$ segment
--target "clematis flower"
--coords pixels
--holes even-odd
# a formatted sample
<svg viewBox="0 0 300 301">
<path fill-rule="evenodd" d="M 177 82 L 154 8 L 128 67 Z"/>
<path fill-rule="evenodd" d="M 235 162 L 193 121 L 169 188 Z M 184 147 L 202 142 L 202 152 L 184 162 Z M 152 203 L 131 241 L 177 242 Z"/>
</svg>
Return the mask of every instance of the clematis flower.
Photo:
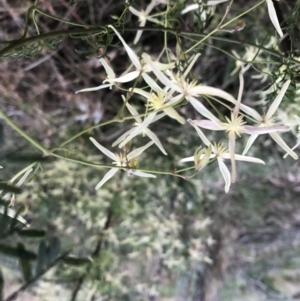
<svg viewBox="0 0 300 301">
<path fill-rule="evenodd" d="M 136 121 L 135 126 L 131 129 L 127 131 L 116 140 L 112 145 L 113 147 L 119 144 L 120 144 L 120 148 L 122 147 L 129 141 L 139 134 L 147 135 L 157 146 L 162 152 L 164 155 L 168 155 L 167 154 L 160 141 L 156 134 L 152 132 L 149 128 L 143 126 L 143 122 L 135 108 L 128 103 L 126 103 L 126 106 Z M 157 115 L 152 118 L 152 116 L 149 124 L 148 123 L 148 119 L 146 122 L 148 125 L 156 121 L 167 115 L 164 113 L 161 114 Z M 122 95 L 123 100 L 125 101 L 125 97 Z M 142 126 L 142 130 L 140 130 L 141 128 Z"/>
<path fill-rule="evenodd" d="M 196 81 L 188 81 L 186 78 L 192 67 L 198 58 L 199 54 L 196 55 L 187 68 L 185 72 L 181 75 L 175 75 L 169 72 L 168 71 L 168 76 L 172 78 L 170 80 L 162 71 L 157 68 L 152 60 L 148 54 L 144 53 L 142 56 L 146 62 L 152 69 L 153 72 L 161 83 L 167 88 L 178 93 L 175 97 L 170 100 L 171 103 L 174 103 L 181 99 L 186 98 L 199 113 L 210 120 L 214 120 L 218 123 L 218 119 L 198 100 L 195 97 L 202 95 L 206 95 L 217 96 L 234 103 L 236 103 L 235 98 L 228 93 L 220 89 L 208 86 L 198 85 Z"/>
<path fill-rule="evenodd" d="M 269 16 L 272 23 L 278 33 L 281 38 L 283 37 L 283 33 L 280 26 L 276 12 L 275 8 L 274 7 L 273 0 L 266 0 L 267 5 L 268 9 Z"/>
<path fill-rule="evenodd" d="M 272 128 L 276 130 L 268 133 L 274 141 L 291 156 L 296 160 L 298 159 L 297 154 L 291 149 L 288 146 L 283 140 L 277 132 L 285 131 L 289 130 L 289 126 L 285 126 L 275 125 L 275 121 L 273 116 L 278 108 L 283 98 L 283 97 L 287 90 L 291 80 L 287 80 L 283 85 L 279 93 L 269 108 L 265 115 L 261 115 L 255 110 L 247 106 L 241 104 L 241 109 L 246 113 L 254 118 L 259 124 L 257 128 Z M 253 133 L 250 137 L 248 141 L 245 149 L 242 155 L 245 155 L 248 151 L 260 133 Z"/>
<path fill-rule="evenodd" d="M 117 78 L 106 79 L 104 82 L 114 83 L 115 82 L 123 83 L 132 81 L 140 76 L 142 76 L 145 81 L 152 89 L 163 91 L 158 85 L 147 73 L 151 71 L 152 71 L 150 66 L 149 66 L 143 62 L 141 62 L 137 55 L 135 53 L 128 45 L 121 36 L 119 32 L 111 25 L 108 25 L 108 27 L 112 28 L 122 43 L 133 65 L 135 66 L 136 70 L 134 71 L 129 72 L 124 75 Z M 155 67 L 159 69 L 159 70 L 163 70 L 171 68 L 174 68 L 175 64 L 173 63 L 169 64 L 165 64 L 157 62 L 154 62 Z"/>
<path fill-rule="evenodd" d="M 152 0 L 145 10 L 143 10 L 139 11 L 134 8 L 131 5 L 129 8 L 130 12 L 135 15 L 139 18 L 139 23 L 140 27 L 144 27 L 146 23 L 146 21 L 149 21 L 158 24 L 160 24 L 160 21 L 148 15 L 150 14 L 150 13 L 157 4 L 159 4 L 157 0 Z M 135 38 L 133 44 L 136 44 L 139 40 L 141 36 L 143 31 L 142 30 L 138 30 Z"/>
<path fill-rule="evenodd" d="M 203 143 L 207 146 L 211 148 L 211 153 L 210 158 L 212 159 L 216 159 L 218 163 L 220 171 L 224 179 L 225 183 L 225 192 L 228 193 L 232 181 L 230 173 L 224 162 L 224 159 L 231 159 L 232 156 L 227 150 L 221 143 L 216 144 L 216 143 L 211 144 L 210 142 L 201 130 L 197 127 L 191 123 L 192 126 L 194 127 Z M 261 160 L 257 158 L 242 155 L 234 154 L 234 159 L 236 160 L 255 163 L 266 164 Z M 179 161 L 182 162 L 191 162 L 195 160 L 195 156 L 190 156 Z M 199 158 L 204 159 L 207 154 L 208 153 L 205 153 Z M 195 166 L 197 170 L 197 166 L 195 165 Z"/>
<path fill-rule="evenodd" d="M 216 121 L 216 117 L 212 120 L 193 120 L 189 122 L 193 125 L 196 125 L 202 128 L 209 129 L 215 131 L 224 131 L 228 132 L 229 142 L 229 153 L 231 154 L 232 172 L 232 177 L 231 179 L 234 184 L 236 177 L 235 150 L 235 144 L 236 136 L 240 137 L 243 133 L 258 137 L 259 134 L 264 134 L 268 133 L 272 135 L 279 131 L 285 131 L 289 130 L 289 126 L 273 126 L 273 124 L 269 124 L 268 126 L 264 127 L 251 126 L 247 125 L 243 120 L 243 116 L 239 116 L 239 111 L 240 107 L 247 108 L 248 107 L 241 104 L 241 100 L 243 89 L 243 76 L 240 72 L 240 87 L 239 92 L 238 99 L 232 113 L 230 119 L 226 116 L 226 122 Z M 249 111 L 254 109 L 249 108 Z"/>
<path fill-rule="evenodd" d="M 113 160 L 112 164 L 121 167 L 126 167 L 128 175 L 134 175 L 142 177 L 156 178 L 156 176 L 152 174 L 146 173 L 135 169 L 138 167 L 138 162 L 137 157 L 141 154 L 150 146 L 155 142 L 151 141 L 144 146 L 136 149 L 127 154 L 125 153 L 115 154 L 110 151 L 97 142 L 94 138 L 90 137 L 90 139 L 95 146 L 104 154 Z M 98 189 L 118 172 L 120 168 L 113 168 L 107 172 L 103 178 L 97 185 L 95 189 Z"/>
</svg>

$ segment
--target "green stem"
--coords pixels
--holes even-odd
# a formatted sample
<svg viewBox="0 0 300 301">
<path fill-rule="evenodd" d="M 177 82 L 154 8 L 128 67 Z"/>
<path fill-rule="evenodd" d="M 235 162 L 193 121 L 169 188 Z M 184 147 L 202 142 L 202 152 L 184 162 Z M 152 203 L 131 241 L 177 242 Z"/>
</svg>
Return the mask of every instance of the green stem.
<svg viewBox="0 0 300 301">
<path fill-rule="evenodd" d="M 36 148 L 42 151 L 44 155 L 49 155 L 49 151 L 45 148 L 39 143 L 28 135 L 11 120 L 1 109 L 0 111 L 0 115 L 12 128 L 22 136 Z"/>
<path fill-rule="evenodd" d="M 265 0 L 262 0 L 262 1 L 252 7 L 239 15 L 235 17 L 226 23 L 222 25 L 221 26 L 216 28 L 204 37 L 198 42 L 189 48 L 186 52 L 187 53 L 191 51 L 206 40 L 207 39 L 214 34 L 224 28 L 228 25 L 232 23 L 240 18 L 244 15 L 249 13 L 251 11 L 259 6 L 265 2 Z"/>
</svg>

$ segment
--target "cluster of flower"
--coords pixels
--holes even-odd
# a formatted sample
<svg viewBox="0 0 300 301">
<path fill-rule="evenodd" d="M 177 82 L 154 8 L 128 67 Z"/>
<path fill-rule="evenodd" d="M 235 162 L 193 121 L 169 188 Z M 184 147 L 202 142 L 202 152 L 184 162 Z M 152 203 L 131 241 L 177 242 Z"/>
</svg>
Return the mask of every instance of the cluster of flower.
<svg viewBox="0 0 300 301">
<path fill-rule="evenodd" d="M 200 54 L 195 54 L 188 59 L 188 63 L 185 69 L 175 73 L 176 62 L 162 63 L 157 60 L 153 60 L 147 53 L 143 53 L 140 59 L 124 40 L 120 34 L 113 26 L 109 25 L 123 45 L 135 69 L 127 72 L 117 77 L 110 64 L 106 58 L 99 58 L 107 73 L 107 77 L 101 86 L 84 89 L 77 92 L 94 91 L 105 88 L 120 87 L 120 84 L 142 78 L 148 85 L 147 89 L 136 88 L 136 84 L 129 90 L 131 95 L 135 93 L 140 95 L 146 99 L 147 115 L 143 121 L 137 111 L 123 95 L 123 101 L 136 122 L 135 126 L 120 137 L 112 144 L 124 149 L 124 153 L 117 155 L 100 145 L 94 138 L 89 138 L 99 150 L 112 159 L 116 167 L 111 169 L 97 185 L 96 189 L 100 188 L 103 184 L 117 173 L 119 169 L 125 169 L 130 174 L 145 177 L 155 177 L 155 175 L 137 170 L 138 162 L 137 157 L 151 145 L 156 144 L 163 154 L 167 154 L 160 140 L 148 127 L 153 123 L 166 116 L 176 120 L 181 124 L 185 123 L 185 119 L 174 109 L 185 100 L 206 119 L 200 120 L 187 120 L 194 127 L 205 146 L 198 148 L 193 156 L 180 160 L 183 162 L 194 161 L 196 170 L 202 170 L 207 164 L 216 160 L 225 182 L 225 192 L 229 191 L 230 186 L 236 179 L 236 160 L 265 164 L 261 159 L 245 156 L 249 149 L 259 135 L 269 134 L 278 145 L 285 150 L 286 154 L 296 159 L 298 158 L 295 152 L 284 142 L 278 133 L 291 130 L 288 125 L 276 124 L 273 116 L 280 104 L 290 84 L 290 80 L 285 81 L 278 95 L 269 108 L 266 114 L 262 115 L 250 107 L 241 103 L 244 84 L 243 73 L 246 69 L 241 66 L 240 79 L 240 87 L 237 99 L 228 93 L 218 88 L 199 84 L 194 80 L 189 80 L 189 75 Z M 234 105 L 230 118 L 226 117 L 222 122 L 206 108 L 198 98 L 203 95 L 220 98 Z M 226 131 L 228 135 L 228 149 L 221 143 L 211 143 L 200 129 L 201 128 L 217 131 Z M 148 15 L 159 1 L 153 0 L 145 11 L 139 12 L 130 6 L 130 11 L 139 17 L 141 27 L 145 25 L 146 20 L 158 23 L 160 21 Z M 152 141 L 128 154 L 128 143 L 139 134 L 147 135 Z M 241 155 L 235 153 L 235 146 L 236 136 L 240 136 L 247 133 L 250 137 L 244 151 Z M 267 0 L 269 15 L 278 33 L 283 36 L 277 19 L 272 0 Z M 224 163 L 224 159 L 230 159 L 232 167 L 231 174 Z M 197 9 L 197 4 L 185 9 L 182 13 Z M 137 43 L 143 31 L 139 31 L 133 43 Z M 212 6 L 227 0 L 219 1 L 209 1 Z M 246 119 L 252 120 L 254 124 L 248 126 Z"/>
</svg>

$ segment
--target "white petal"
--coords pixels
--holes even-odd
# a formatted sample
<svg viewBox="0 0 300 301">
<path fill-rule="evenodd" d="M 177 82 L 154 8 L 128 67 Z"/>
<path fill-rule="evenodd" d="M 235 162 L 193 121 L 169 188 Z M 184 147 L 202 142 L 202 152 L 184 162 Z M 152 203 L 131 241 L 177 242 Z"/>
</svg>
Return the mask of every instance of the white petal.
<svg viewBox="0 0 300 301">
<path fill-rule="evenodd" d="M 98 149 L 107 156 L 109 157 L 116 162 L 118 161 L 118 159 L 116 155 L 101 145 L 92 137 L 89 138 Z"/>
<path fill-rule="evenodd" d="M 200 55 L 200 53 L 197 53 L 192 59 L 188 66 L 183 75 L 184 78 L 188 75 L 192 68 L 195 63 L 199 57 Z"/>
<path fill-rule="evenodd" d="M 149 147 L 155 143 L 152 141 L 151 141 L 149 142 L 144 146 L 136 149 L 131 152 L 127 155 L 128 160 L 130 161 L 132 159 L 137 157 L 142 153 Z"/>
<path fill-rule="evenodd" d="M 291 81 L 289 80 L 285 82 L 276 98 L 275 99 L 269 109 L 265 117 L 267 121 L 268 120 L 273 116 L 273 115 L 277 109 L 280 104 L 282 100 L 284 95 L 286 92 Z"/>
<path fill-rule="evenodd" d="M 261 115 L 255 110 L 254 109 L 247 106 L 243 104 L 240 104 L 240 109 L 247 114 L 251 116 L 256 120 L 260 122 L 262 122 L 263 119 Z"/>
<path fill-rule="evenodd" d="M 27 170 L 19 181 L 17 182 L 16 187 L 20 187 L 25 181 L 30 173 L 33 169 L 31 168 Z"/>
<path fill-rule="evenodd" d="M 131 174 L 142 177 L 155 178 L 156 178 L 156 175 L 151 174 L 147 173 L 137 170 L 130 170 Z"/>
<path fill-rule="evenodd" d="M 199 127 L 215 131 L 224 131 L 225 129 L 225 128 L 214 122 L 210 120 L 206 120 L 202 119 L 204 120 L 191 120 L 190 123 L 198 126 Z"/>
<path fill-rule="evenodd" d="M 200 85 L 198 85 L 192 88 L 188 91 L 189 95 L 195 96 L 200 95 L 207 95 L 219 97 L 224 99 L 232 103 L 236 104 L 237 102 L 237 101 L 233 96 L 226 92 L 218 88 L 216 88 L 208 86 Z"/>
<path fill-rule="evenodd" d="M 263 134 L 267 134 L 277 132 L 285 132 L 290 130 L 290 127 L 285 125 L 264 126 L 249 126 L 245 125 L 244 127 L 243 125 L 242 133 L 251 134 L 258 134 L 256 135 Z"/>
<path fill-rule="evenodd" d="M 174 108 L 170 107 L 166 108 L 163 108 L 163 110 L 165 113 L 165 114 L 174 119 L 178 121 L 179 123 L 184 124 L 185 124 L 185 119 L 177 113 L 177 112 Z"/>
<path fill-rule="evenodd" d="M 155 143 L 165 156 L 166 154 L 167 156 L 167 154 L 160 141 L 156 135 L 156 134 L 153 133 L 150 129 L 146 128 L 145 131 L 146 135 Z"/>
<path fill-rule="evenodd" d="M 150 97 L 151 99 L 151 93 L 148 92 L 143 90 L 144 89 L 136 88 L 132 88 L 128 89 L 130 90 L 134 93 L 135 93 L 139 94 L 143 96 L 148 100 Z"/>
<path fill-rule="evenodd" d="M 231 162 L 231 167 L 232 173 L 231 171 L 232 176 L 231 179 L 232 183 L 235 183 L 236 179 L 236 174 L 237 174 L 236 170 L 235 153 L 235 136 L 230 135 L 229 138 L 229 150 Z"/>
<path fill-rule="evenodd" d="M 111 79 L 107 79 L 103 81 L 105 82 L 109 82 L 112 83 L 117 82 L 122 83 L 129 82 L 135 79 L 139 76 L 140 72 L 138 71 L 134 71 L 130 72 L 120 76 L 120 77 L 115 78 Z"/>
<path fill-rule="evenodd" d="M 281 147 L 282 148 L 292 157 L 296 160 L 298 159 L 298 157 L 296 153 L 292 151 L 279 135 L 280 134 L 274 133 L 270 133 L 270 135 L 276 143 L 280 145 Z"/>
<path fill-rule="evenodd" d="M 139 17 L 141 15 L 140 11 L 136 10 L 134 7 L 130 6 L 129 5 L 129 9 L 131 13 Z"/>
<path fill-rule="evenodd" d="M 217 123 L 221 122 L 198 100 L 195 98 L 191 96 L 187 96 L 186 98 L 197 111 L 203 116 L 207 118 L 216 123 Z"/>
<path fill-rule="evenodd" d="M 199 4 L 191 4 L 193 5 L 188 5 L 186 8 L 181 11 L 181 14 L 185 14 L 193 10 L 195 10 L 199 8 Z"/>
<path fill-rule="evenodd" d="M 174 91 L 182 92 L 182 89 L 166 77 L 157 67 L 151 59 L 149 55 L 143 52 L 142 57 L 145 61 L 151 68 L 152 72 L 155 74 L 162 84 L 163 84 L 167 87 L 176 90 Z"/>
<path fill-rule="evenodd" d="M 113 168 L 109 170 L 105 175 L 101 181 L 99 182 L 95 188 L 95 190 L 97 190 L 106 182 L 111 178 L 117 173 L 119 169 L 117 168 Z"/>
<path fill-rule="evenodd" d="M 280 26 L 277 16 L 276 11 L 273 4 L 272 0 L 266 0 L 267 3 L 269 16 L 276 30 L 281 38 L 283 37 L 283 33 Z"/>
<path fill-rule="evenodd" d="M 222 3 L 227 1 L 229 0 L 209 0 L 208 2 L 207 0 L 207 5 L 210 6 L 216 5 L 220 3 Z"/>
<path fill-rule="evenodd" d="M 256 139 L 259 135 L 258 134 L 254 134 L 250 136 L 248 140 L 245 148 L 242 154 L 243 155 L 245 155 L 248 151 Z"/>
<path fill-rule="evenodd" d="M 206 146 L 209 146 L 211 144 L 204 134 L 198 127 L 191 123 L 191 120 L 188 120 L 189 123 L 194 127 L 198 134 L 200 138 Z"/>
<path fill-rule="evenodd" d="M 295 146 L 291 149 L 293 150 L 296 149 L 300 144 L 300 139 L 299 139 Z M 289 154 L 288 153 L 284 155 L 283 158 L 286 158 Z"/>
<path fill-rule="evenodd" d="M 218 164 L 219 164 L 219 168 L 224 179 L 225 183 L 225 192 L 228 193 L 231 183 L 231 178 L 230 173 L 228 169 L 225 164 L 221 158 L 217 158 Z"/>
<path fill-rule="evenodd" d="M 147 73 L 142 73 L 142 76 L 147 84 L 148 84 L 149 87 L 155 91 L 158 92 L 158 91 L 163 93 L 164 94 L 166 93 Z"/>
<path fill-rule="evenodd" d="M 126 105 L 126 106 L 131 114 L 133 116 L 137 116 L 133 118 L 136 120 L 140 125 L 142 122 L 142 121 L 141 117 L 138 116 L 139 114 L 136 109 L 127 102 Z M 125 97 L 123 100 L 125 101 Z"/>
<path fill-rule="evenodd" d="M 143 30 L 138 30 L 136 34 L 135 38 L 133 42 L 134 45 L 137 44 L 143 32 Z M 141 27 L 145 26 L 145 23 L 144 25 L 140 25 Z"/>
<path fill-rule="evenodd" d="M 261 164 L 265 164 L 265 162 L 263 160 L 253 157 L 241 155 L 235 154 L 235 160 L 247 162 L 257 163 Z M 230 154 L 228 153 L 224 153 L 220 156 L 225 159 L 230 159 Z"/>
<path fill-rule="evenodd" d="M 7 209 L 7 213 L 6 213 L 8 217 L 14 218 L 16 214 L 16 211 L 12 209 L 8 208 Z M 29 224 L 27 222 L 22 216 L 18 215 L 17 220 L 19 221 L 28 227 L 29 227 Z M 0 213 L 3 214 L 4 214 L 5 210 L 4 206 L 1 206 L 0 209 Z"/>
<path fill-rule="evenodd" d="M 112 25 L 108 25 L 108 27 L 111 27 L 119 38 L 123 45 L 134 66 L 139 70 L 142 68 L 140 61 L 138 57 L 135 53 L 128 45 L 124 40 L 119 33 Z"/>
<path fill-rule="evenodd" d="M 113 70 L 106 60 L 107 59 L 101 58 L 100 57 L 100 61 L 105 69 L 106 72 L 109 78 L 115 78 L 115 74 Z"/>
<path fill-rule="evenodd" d="M 112 147 L 114 147 L 120 143 L 135 130 L 135 127 L 131 128 L 131 129 L 127 131 L 118 138 L 112 145 Z"/>
<path fill-rule="evenodd" d="M 135 127 L 135 130 L 128 136 L 127 137 L 119 146 L 121 148 L 128 142 L 134 138 L 134 137 L 143 132 L 145 128 L 147 128 L 154 118 L 156 114 L 157 113 L 153 113 L 149 114 L 139 126 Z"/>
<path fill-rule="evenodd" d="M 85 92 L 96 91 L 101 89 L 108 88 L 112 86 L 112 84 L 103 84 L 101 85 L 96 87 L 90 88 L 86 88 L 75 92 L 76 94 L 78 93 Z"/>
<path fill-rule="evenodd" d="M 194 156 L 190 156 L 192 157 L 187 157 L 180 160 L 180 162 L 193 162 L 194 160 Z"/>
</svg>

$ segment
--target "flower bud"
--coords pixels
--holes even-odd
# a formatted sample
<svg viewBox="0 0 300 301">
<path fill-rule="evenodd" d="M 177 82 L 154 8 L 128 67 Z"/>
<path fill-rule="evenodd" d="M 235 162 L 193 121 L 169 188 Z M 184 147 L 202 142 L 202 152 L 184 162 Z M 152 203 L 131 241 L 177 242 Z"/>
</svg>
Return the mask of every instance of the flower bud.
<svg viewBox="0 0 300 301">
<path fill-rule="evenodd" d="M 195 167 L 197 171 L 198 171 L 204 168 L 209 162 L 212 150 L 211 145 L 210 145 L 206 148 L 202 148 L 201 146 L 195 150 L 194 157 Z"/>
</svg>

